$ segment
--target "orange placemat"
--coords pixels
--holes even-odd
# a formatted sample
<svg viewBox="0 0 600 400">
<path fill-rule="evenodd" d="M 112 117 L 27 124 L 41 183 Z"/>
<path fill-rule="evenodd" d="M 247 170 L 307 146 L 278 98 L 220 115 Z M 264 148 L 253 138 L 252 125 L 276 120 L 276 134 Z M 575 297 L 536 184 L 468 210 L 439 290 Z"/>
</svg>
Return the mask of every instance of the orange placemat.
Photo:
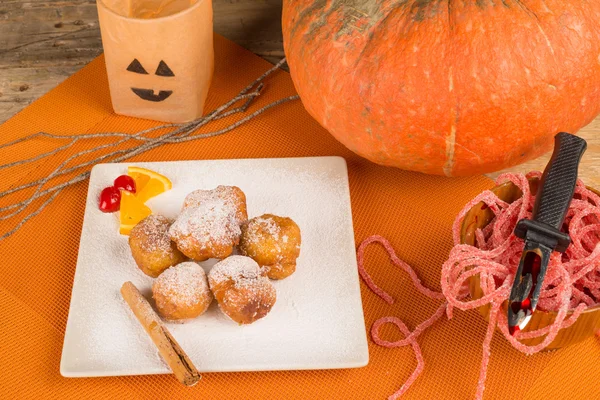
<svg viewBox="0 0 600 400">
<path fill-rule="evenodd" d="M 284 399 L 382 399 L 396 390 L 408 377 L 416 365 L 411 348 L 383 349 L 370 342 L 370 363 L 366 368 L 346 370 L 204 374 L 204 378 L 195 388 L 183 388 L 171 375 L 81 379 L 65 379 L 59 375 L 59 364 L 76 260 L 87 186 L 86 181 L 65 190 L 43 213 L 26 224 L 18 233 L 0 243 L 0 398 L 13 399 L 123 398 Z M 451 224 L 458 210 L 474 195 L 493 184 L 484 177 L 453 179 L 423 175 L 377 166 L 352 154 L 337 142 L 305 112 L 299 100 L 281 106 L 223 136 L 191 143 L 165 146 L 136 157 L 133 161 L 334 155 L 340 155 L 348 160 L 356 243 L 377 232 L 390 240 L 401 258 L 413 265 L 427 285 L 439 291 L 440 267 L 451 247 Z M 527 357 L 517 352 L 499 335 L 492 341 L 492 354 L 485 399 L 530 398 L 600 398 L 600 343 L 594 338 L 564 350 Z M 102 56 L 0 127 L 0 144 L 39 131 L 68 134 L 114 130 L 131 133 L 157 124 L 155 122 L 118 116 L 112 112 L 103 61 Z M 454 320 L 437 323 L 419 338 L 427 366 L 405 397 L 409 399 L 469 399 L 475 394 L 486 323 L 476 311 L 466 312 L 456 311 Z M 411 329 L 434 312 L 439 303 L 417 293 L 406 275 L 391 267 L 383 250 L 374 246 L 367 251 L 367 269 L 378 283 L 398 300 L 392 307 L 361 285 L 367 330 L 378 317 L 394 315 L 404 320 Z M 215 37 L 216 67 L 207 110 L 223 103 L 271 66 L 266 62 L 219 36 Z M 253 110 L 295 92 L 289 75 L 281 70 L 268 80 L 263 94 L 248 111 Z M 63 155 L 31 166 L 0 171 L 0 187 L 4 189 L 49 170 Z M 58 146 L 55 140 L 41 139 L 9 150 L 0 149 L 2 162 L 24 159 Z M 383 329 L 383 336 L 395 341 L 400 335 L 388 326 Z M 15 221 L 0 221 L 0 231 L 7 231 Z"/>
</svg>

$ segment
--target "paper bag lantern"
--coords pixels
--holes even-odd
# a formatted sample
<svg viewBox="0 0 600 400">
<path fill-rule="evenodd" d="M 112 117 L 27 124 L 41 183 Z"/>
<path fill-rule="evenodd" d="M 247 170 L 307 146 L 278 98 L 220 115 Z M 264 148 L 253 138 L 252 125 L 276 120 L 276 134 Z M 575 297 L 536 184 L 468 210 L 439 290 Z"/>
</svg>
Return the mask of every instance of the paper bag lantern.
<svg viewBox="0 0 600 400">
<path fill-rule="evenodd" d="M 212 76 L 214 66 L 212 0 L 98 0 L 97 4 L 112 104 L 115 112 L 119 114 L 170 122 L 185 122 L 201 117 Z"/>
</svg>

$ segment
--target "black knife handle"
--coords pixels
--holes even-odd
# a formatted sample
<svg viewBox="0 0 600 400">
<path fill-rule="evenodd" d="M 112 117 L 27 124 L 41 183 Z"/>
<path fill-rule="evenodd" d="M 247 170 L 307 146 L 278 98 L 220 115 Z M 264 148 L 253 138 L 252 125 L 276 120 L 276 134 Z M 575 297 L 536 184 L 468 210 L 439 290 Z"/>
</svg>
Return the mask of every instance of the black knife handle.
<svg viewBox="0 0 600 400">
<path fill-rule="evenodd" d="M 561 131 L 555 137 L 555 146 L 552 156 L 543 173 L 537 194 L 533 212 L 532 219 L 560 230 L 572 199 L 578 176 L 578 168 L 580 160 L 587 147 L 586 141 L 576 136 Z"/>
</svg>

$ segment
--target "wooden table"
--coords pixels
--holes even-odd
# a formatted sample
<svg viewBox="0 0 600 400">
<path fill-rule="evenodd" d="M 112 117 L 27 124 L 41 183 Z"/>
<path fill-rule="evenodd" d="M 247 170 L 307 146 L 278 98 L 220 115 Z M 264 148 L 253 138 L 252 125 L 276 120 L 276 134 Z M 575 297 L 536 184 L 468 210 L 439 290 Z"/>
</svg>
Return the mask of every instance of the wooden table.
<svg viewBox="0 0 600 400">
<path fill-rule="evenodd" d="M 0 0 L 0 124 L 79 69 L 102 51 L 95 1 L 91 0 Z M 214 0 L 214 30 L 273 63 L 284 56 L 282 45 L 281 24 L 281 0 Z M 579 132 L 588 142 L 588 149 L 584 157 L 580 171 L 580 175 L 588 185 L 600 188 L 600 117 Z M 517 171 L 525 172 L 535 169 L 543 169 L 549 157 L 548 155 L 511 169 Z M 500 173 L 488 174 L 493 178 Z"/>
</svg>

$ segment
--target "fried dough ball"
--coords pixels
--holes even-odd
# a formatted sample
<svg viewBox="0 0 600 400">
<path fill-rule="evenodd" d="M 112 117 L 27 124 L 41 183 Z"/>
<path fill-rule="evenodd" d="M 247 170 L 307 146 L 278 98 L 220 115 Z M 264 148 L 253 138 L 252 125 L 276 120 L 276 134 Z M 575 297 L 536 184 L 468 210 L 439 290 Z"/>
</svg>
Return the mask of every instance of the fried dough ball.
<svg viewBox="0 0 600 400">
<path fill-rule="evenodd" d="M 159 313 L 165 320 L 181 320 L 194 318 L 204 313 L 208 308 L 213 299 L 213 296 L 209 288 L 205 271 L 201 266 L 193 262 L 184 262 L 168 269 L 155 280 L 151 290 Z"/>
<path fill-rule="evenodd" d="M 266 276 L 264 276 L 258 264 L 250 258 L 242 256 L 232 256 L 214 265 L 209 273 L 208 278 L 210 287 L 223 313 L 239 324 L 250 324 L 266 316 L 276 302 L 276 291 L 273 285 Z"/>
<path fill-rule="evenodd" d="M 141 221 L 131 230 L 129 238 L 129 243 L 134 260 L 138 266 L 145 274 L 155 278 L 159 276 L 164 270 L 170 267 L 186 260 L 186 258 L 177 248 L 175 244 L 171 241 L 168 231 L 172 221 L 162 215 L 152 214 Z"/>
<path fill-rule="evenodd" d="M 300 254 L 301 236 L 300 228 L 292 219 L 268 214 L 263 215 L 252 219 L 242 226 L 242 233 L 240 241 L 240 249 L 241 253 L 254 259 L 266 272 L 268 277 L 272 279 L 284 279 L 296 271 L 296 260 Z"/>
<path fill-rule="evenodd" d="M 202 261 L 212 258 L 222 259 L 231 255 L 234 247 L 238 245 L 241 233 L 240 225 L 247 220 L 246 197 L 242 190 L 234 186 L 219 186 L 212 190 L 197 190 L 187 195 L 183 204 L 182 211 L 169 230 L 170 237 L 176 244 L 179 250 L 188 257 L 197 261 Z"/>
</svg>

